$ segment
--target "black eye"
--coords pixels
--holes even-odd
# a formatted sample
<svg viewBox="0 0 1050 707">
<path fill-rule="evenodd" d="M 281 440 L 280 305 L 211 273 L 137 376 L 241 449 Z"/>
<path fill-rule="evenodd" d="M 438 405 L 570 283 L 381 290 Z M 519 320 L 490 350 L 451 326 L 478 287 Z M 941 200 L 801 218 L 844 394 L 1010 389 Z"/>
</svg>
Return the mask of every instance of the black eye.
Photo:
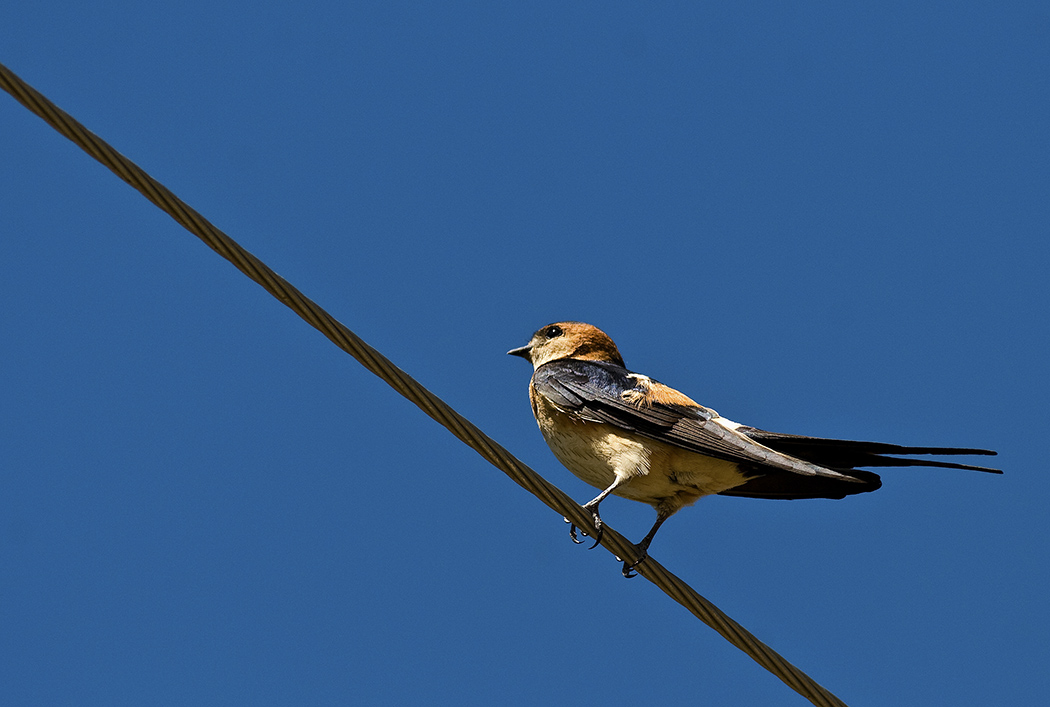
<svg viewBox="0 0 1050 707">
<path fill-rule="evenodd" d="M 562 335 L 563 331 L 560 326 L 555 325 L 551 325 L 544 330 L 544 336 L 548 339 L 552 339 Z"/>
</svg>

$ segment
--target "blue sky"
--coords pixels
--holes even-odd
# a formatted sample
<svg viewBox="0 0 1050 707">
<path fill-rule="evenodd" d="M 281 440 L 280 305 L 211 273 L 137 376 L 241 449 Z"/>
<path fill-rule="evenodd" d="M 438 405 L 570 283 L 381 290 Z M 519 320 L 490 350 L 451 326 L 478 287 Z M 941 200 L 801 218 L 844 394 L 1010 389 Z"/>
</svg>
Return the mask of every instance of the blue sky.
<svg viewBox="0 0 1050 707">
<path fill-rule="evenodd" d="M 1047 697 L 1048 478 L 1044 458 L 1047 406 L 1050 12 L 1043 3 L 373 3 L 38 3 L 12 5 L 0 27 L 0 60 L 140 165 L 527 463 L 582 502 L 595 494 L 556 462 L 537 432 L 527 401 L 528 365 L 503 354 L 550 320 L 588 320 L 612 334 L 629 364 L 736 420 L 777 431 L 913 444 L 993 447 L 1005 476 L 933 469 L 885 470 L 882 490 L 837 502 L 706 498 L 667 523 L 651 549 L 658 560 L 849 704 L 1044 704 Z M 609 553 L 573 546 L 560 520 L 101 167 L 4 94 L 0 99 L 0 276 L 5 284 L 0 367 L 0 684 L 9 704 L 591 704 L 674 703 L 785 705 L 806 702 L 642 579 L 624 580 Z M 607 523 L 639 539 L 653 521 L 650 508 L 616 498 L 602 505 Z"/>
</svg>

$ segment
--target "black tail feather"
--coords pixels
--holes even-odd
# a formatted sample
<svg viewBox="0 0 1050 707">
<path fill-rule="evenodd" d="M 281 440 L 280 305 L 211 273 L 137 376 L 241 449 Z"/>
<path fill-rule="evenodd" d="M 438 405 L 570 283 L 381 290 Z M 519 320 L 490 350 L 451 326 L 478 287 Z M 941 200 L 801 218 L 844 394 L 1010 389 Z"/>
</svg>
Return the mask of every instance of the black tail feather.
<svg viewBox="0 0 1050 707">
<path fill-rule="evenodd" d="M 873 472 L 861 470 L 849 470 L 852 479 L 837 479 L 825 476 L 809 476 L 787 473 L 775 473 L 756 476 L 742 485 L 723 491 L 718 495 L 782 500 L 823 498 L 828 499 L 842 499 L 849 495 L 874 491 L 881 487 L 881 478 Z"/>
<path fill-rule="evenodd" d="M 993 450 L 947 447 L 911 447 L 885 443 L 832 439 L 774 433 L 742 426 L 739 431 L 758 442 L 772 449 L 818 465 L 838 470 L 850 470 L 861 467 L 922 466 L 959 469 L 1001 474 L 999 469 L 947 461 L 901 458 L 886 455 L 982 455 L 993 456 L 998 454 Z"/>
</svg>

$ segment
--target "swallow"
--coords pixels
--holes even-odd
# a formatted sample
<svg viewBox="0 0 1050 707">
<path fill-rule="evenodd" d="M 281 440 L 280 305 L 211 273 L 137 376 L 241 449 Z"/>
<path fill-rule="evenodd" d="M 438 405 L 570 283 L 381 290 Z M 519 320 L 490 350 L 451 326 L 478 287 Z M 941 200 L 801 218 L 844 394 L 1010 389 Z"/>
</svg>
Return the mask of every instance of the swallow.
<svg viewBox="0 0 1050 707">
<path fill-rule="evenodd" d="M 526 345 L 506 352 L 527 359 L 535 368 L 528 388 L 531 406 L 542 435 L 557 459 L 577 477 L 602 491 L 582 507 L 591 513 L 597 532 L 593 548 L 601 542 L 603 527 L 598 505 L 611 494 L 652 505 L 656 512 L 656 522 L 637 546 L 640 558 L 631 564 L 624 560 L 623 576 L 634 576 L 633 569 L 646 558 L 649 546 L 662 524 L 679 510 L 708 495 L 774 499 L 842 498 L 879 489 L 882 483 L 878 474 L 857 467 L 925 466 L 970 470 L 1001 474 L 1001 470 L 947 461 L 901 458 L 889 455 L 996 455 L 996 451 L 950 447 L 910 447 L 884 443 L 831 439 L 770 432 L 733 422 L 675 390 L 647 376 L 629 371 L 616 345 L 606 333 L 587 323 L 564 321 L 541 327 Z M 575 525 L 569 531 L 574 542 L 578 542 Z"/>
</svg>

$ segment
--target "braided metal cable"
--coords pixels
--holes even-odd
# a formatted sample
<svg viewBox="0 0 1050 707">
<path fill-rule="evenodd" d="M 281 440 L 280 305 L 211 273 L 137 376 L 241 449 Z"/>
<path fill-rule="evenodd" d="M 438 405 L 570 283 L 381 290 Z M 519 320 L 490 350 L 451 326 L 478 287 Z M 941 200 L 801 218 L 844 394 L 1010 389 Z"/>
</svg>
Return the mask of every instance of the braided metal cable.
<svg viewBox="0 0 1050 707">
<path fill-rule="evenodd" d="M 559 514 L 594 537 L 595 531 L 590 514 L 558 488 L 552 485 L 317 305 L 153 178 L 18 77 L 0 63 L 0 87 L 113 172 L 315 328 L 488 461 Z M 635 570 L 814 705 L 825 707 L 844 707 L 844 703 L 746 630 L 701 595 L 650 557 L 638 565 Z M 601 545 L 619 557 L 632 561 L 638 559 L 638 548 L 606 524 Z"/>
</svg>

